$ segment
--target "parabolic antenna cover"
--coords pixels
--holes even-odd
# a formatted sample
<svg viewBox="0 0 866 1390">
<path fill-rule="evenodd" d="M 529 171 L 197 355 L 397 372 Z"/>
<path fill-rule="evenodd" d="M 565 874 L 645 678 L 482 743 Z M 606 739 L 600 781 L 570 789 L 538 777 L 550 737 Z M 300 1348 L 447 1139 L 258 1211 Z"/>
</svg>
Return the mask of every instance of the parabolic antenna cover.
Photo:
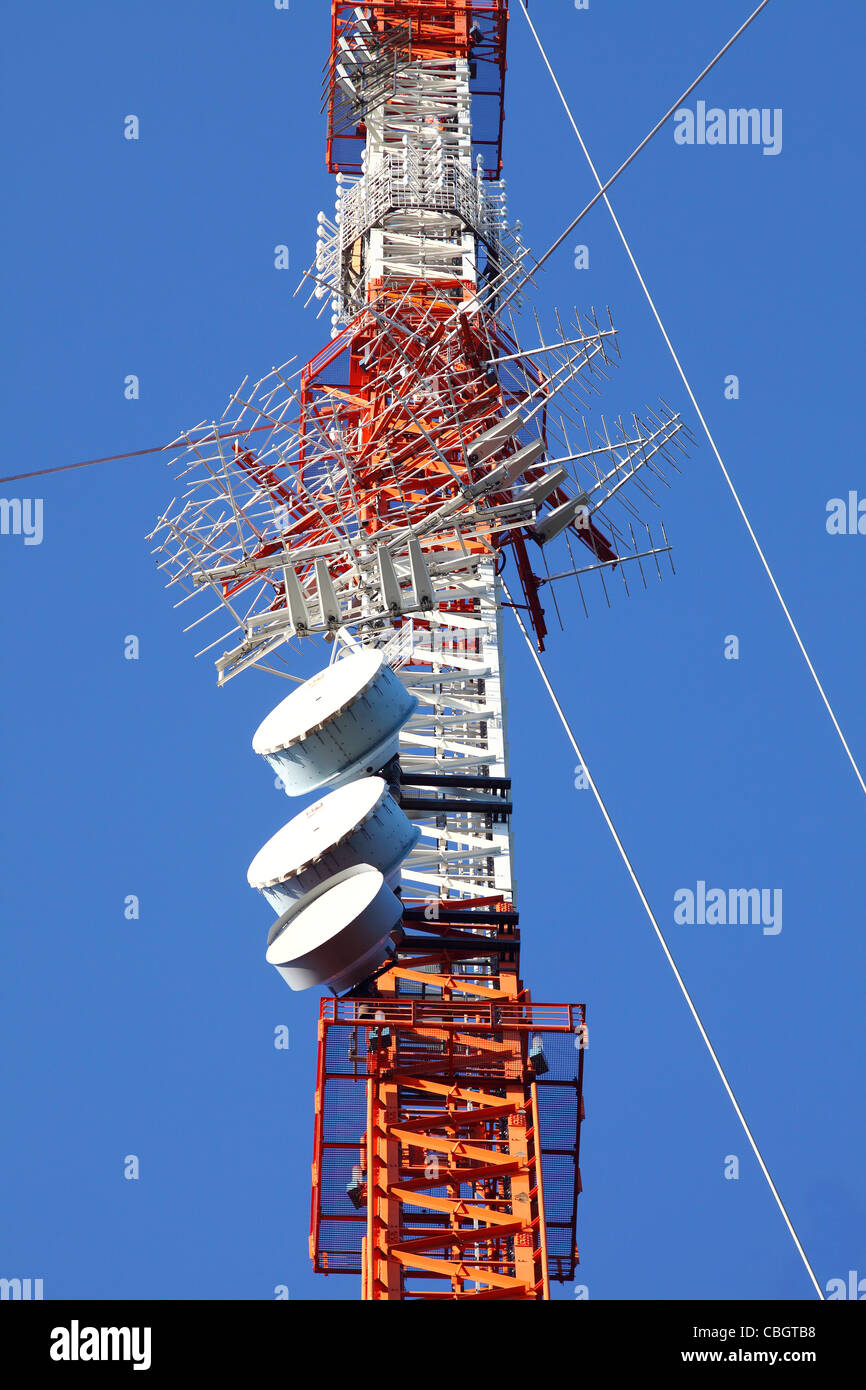
<svg viewBox="0 0 866 1390">
<path fill-rule="evenodd" d="M 384 778 L 374 777 L 360 779 L 332 792 L 293 818 L 264 845 L 248 868 L 248 882 L 260 891 L 278 914 L 311 889 L 345 868 L 366 863 L 378 869 L 389 882 L 396 880 L 402 862 L 421 836 L 391 796 Z"/>
<path fill-rule="evenodd" d="M 340 784 L 350 778 L 377 771 L 398 752 L 399 731 L 417 707 L 417 702 L 394 673 L 380 650 L 362 650 L 348 655 L 316 674 L 277 705 L 258 727 L 253 739 L 253 751 L 264 757 L 282 781 L 288 795 L 298 795 Z"/>
<path fill-rule="evenodd" d="M 338 991 L 347 989 L 363 980 L 382 960 L 384 943 L 401 918 L 403 906 L 377 869 L 363 863 L 345 870 L 313 889 L 278 919 L 271 931 L 266 957 L 294 991 L 326 986 Z"/>
</svg>

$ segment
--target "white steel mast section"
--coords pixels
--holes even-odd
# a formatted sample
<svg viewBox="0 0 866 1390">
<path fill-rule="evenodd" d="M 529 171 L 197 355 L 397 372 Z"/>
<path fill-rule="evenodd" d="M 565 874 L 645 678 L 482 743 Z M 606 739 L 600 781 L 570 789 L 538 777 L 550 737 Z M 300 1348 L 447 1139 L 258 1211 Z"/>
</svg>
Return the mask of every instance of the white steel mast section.
<svg viewBox="0 0 866 1390">
<path fill-rule="evenodd" d="M 403 893 L 428 899 L 431 918 L 440 899 L 499 899 L 511 905 L 514 896 L 510 818 L 495 807 L 510 797 L 502 648 L 501 593 L 493 559 L 466 553 L 461 563 L 452 549 L 440 552 L 449 569 L 436 575 L 436 551 L 426 551 L 429 610 L 421 627 L 408 617 L 396 631 L 379 628 L 361 643 L 379 647 L 420 705 L 400 734 L 400 780 L 427 801 L 442 800 L 444 810 L 412 814 L 408 795 L 402 804 L 422 836 L 402 867 Z M 469 63 L 459 60 L 416 61 L 397 71 L 394 94 L 366 116 L 367 135 L 360 179 L 337 177 L 337 220 L 342 279 L 334 309 L 338 319 L 350 316 L 371 282 L 461 280 L 477 287 L 478 233 L 495 234 L 503 221 L 504 185 L 483 186 L 480 166 L 473 176 Z M 450 779 L 436 791 L 428 782 L 433 776 Z M 358 640 L 343 632 L 340 644 L 354 646 Z"/>
</svg>

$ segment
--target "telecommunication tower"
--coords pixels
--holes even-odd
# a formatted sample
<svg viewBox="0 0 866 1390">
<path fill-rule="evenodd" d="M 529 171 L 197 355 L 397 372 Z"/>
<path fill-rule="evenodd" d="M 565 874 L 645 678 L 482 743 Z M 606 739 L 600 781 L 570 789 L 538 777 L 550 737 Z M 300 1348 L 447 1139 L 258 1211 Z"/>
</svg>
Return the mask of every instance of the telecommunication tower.
<svg viewBox="0 0 866 1390">
<path fill-rule="evenodd" d="M 551 1281 L 573 1279 L 586 1022 L 583 1004 L 534 1002 L 520 975 L 520 932 L 512 864 L 511 799 L 503 676 L 503 569 L 510 559 L 519 596 L 540 649 L 546 635 L 544 591 L 573 580 L 583 603 L 591 584 L 606 598 L 670 554 L 639 519 L 634 501 L 684 453 L 684 422 L 665 405 L 591 430 L 586 414 L 619 354 L 610 314 L 575 316 L 532 347 L 522 342 L 516 316 L 535 264 L 507 210 L 502 161 L 507 12 L 504 0 L 332 0 L 331 53 L 324 79 L 328 167 L 336 177 L 336 212 L 318 215 L 316 257 L 305 279 L 331 315 L 331 341 L 299 371 L 293 361 L 235 392 L 223 417 L 178 440 L 181 490 L 154 529 L 161 566 L 186 597 L 205 595 L 232 625 L 212 643 L 220 685 L 251 668 L 283 675 L 288 656 L 322 638 L 329 662 L 277 705 L 256 730 L 253 747 L 274 769 L 289 796 L 317 797 L 273 835 L 249 866 L 248 879 L 275 911 L 266 956 L 293 989 L 325 989 L 319 1020 L 310 1249 L 317 1272 L 360 1274 L 364 1300 L 548 1299 Z"/>
</svg>

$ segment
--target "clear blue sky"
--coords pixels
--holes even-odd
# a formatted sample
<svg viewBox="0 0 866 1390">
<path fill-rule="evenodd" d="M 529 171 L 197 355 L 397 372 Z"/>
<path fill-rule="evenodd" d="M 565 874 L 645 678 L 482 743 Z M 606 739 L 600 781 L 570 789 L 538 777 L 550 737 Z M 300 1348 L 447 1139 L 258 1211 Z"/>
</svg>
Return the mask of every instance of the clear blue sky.
<svg viewBox="0 0 866 1390">
<path fill-rule="evenodd" d="M 45 499 L 43 544 L 0 535 L 4 595 L 2 1086 L 0 1276 L 43 1277 L 46 1297 L 268 1299 L 284 1283 L 294 1298 L 356 1299 L 357 1280 L 313 1277 L 306 1256 L 317 997 L 291 994 L 263 959 L 270 909 L 245 883 L 248 860 L 291 809 L 249 747 L 253 730 L 286 685 L 255 672 L 220 690 L 158 579 L 143 536 L 174 491 L 163 459 L 146 457 L 1 490 Z M 326 0 L 294 0 L 288 13 L 263 0 L 118 3 L 7 7 L 2 98 L 6 125 L 4 474 L 157 444 L 220 410 L 242 377 L 317 351 L 326 332 L 291 294 L 312 252 L 316 211 L 332 204 L 317 94 L 330 31 Z M 863 799 L 704 441 L 664 504 L 678 575 L 586 618 L 566 590 L 567 631 L 550 637 L 549 670 L 822 1282 L 866 1267 L 863 981 Z M 828 536 L 826 501 L 866 487 L 859 447 L 862 291 L 857 156 L 862 126 L 862 7 L 775 0 L 697 94 L 714 106 L 783 109 L 783 149 L 678 147 L 668 128 L 629 170 L 612 197 L 623 224 L 857 756 L 866 761 L 863 679 L 865 536 Z M 509 630 L 508 675 L 524 976 L 537 1000 L 587 1000 L 589 1025 L 580 1231 L 581 1279 L 593 1298 L 809 1298 L 811 1288 L 588 791 L 572 788 L 573 758 L 514 630 Z M 601 172 L 610 173 L 747 15 L 742 0 L 595 0 L 581 13 L 565 0 L 535 0 L 532 9 Z M 546 247 L 594 189 L 517 7 L 512 15 L 505 154 L 511 207 L 536 251 Z M 687 399 L 601 206 L 581 226 L 591 268 L 577 272 L 569 246 L 548 263 L 535 303 L 547 323 L 554 305 L 612 305 L 624 356 L 602 404 L 610 417 L 663 396 L 690 418 Z M 697 884 L 783 889 L 783 929 L 674 925 L 673 894 Z M 276 244 L 290 245 L 292 272 L 273 269 Z M 125 1155 L 140 1156 L 140 1181 L 123 1180 Z M 140 141 L 123 140 L 126 115 L 140 117 Z M 140 400 L 124 400 L 124 377 L 140 377 Z M 126 635 L 140 638 L 140 660 L 123 660 Z M 290 1051 L 274 1050 L 273 1029 L 290 1028 Z M 740 660 L 723 659 L 727 635 L 740 637 Z M 739 1181 L 722 1176 L 728 1154 L 740 1156 Z M 740 377 L 740 400 L 724 400 L 727 375 Z M 140 920 L 123 918 L 128 894 L 140 897 Z"/>
</svg>

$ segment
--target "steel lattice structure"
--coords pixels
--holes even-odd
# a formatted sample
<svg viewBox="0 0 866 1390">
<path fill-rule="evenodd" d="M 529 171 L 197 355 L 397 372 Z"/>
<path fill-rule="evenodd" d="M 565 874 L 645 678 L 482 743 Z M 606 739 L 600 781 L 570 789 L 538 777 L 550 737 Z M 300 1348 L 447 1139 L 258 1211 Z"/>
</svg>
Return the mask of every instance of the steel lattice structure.
<svg viewBox="0 0 866 1390">
<path fill-rule="evenodd" d="M 535 263 L 508 215 L 501 165 L 507 11 L 503 0 L 419 0 L 359 5 L 332 0 L 332 48 L 324 83 L 328 163 L 338 182 L 336 215 L 319 214 L 316 258 L 306 278 L 313 296 L 331 305 L 331 341 L 302 369 L 291 362 L 235 392 L 221 421 L 200 426 L 179 440 L 179 493 L 155 528 L 161 565 L 184 601 L 204 593 L 230 624 L 213 642 L 220 684 L 248 669 L 282 672 L 302 643 L 325 638 L 333 666 L 366 652 L 379 653 L 408 700 L 389 756 L 353 770 L 383 778 L 389 815 L 402 814 L 414 828 L 399 866 L 378 864 L 399 898 L 399 915 L 374 959 L 332 978 L 320 1016 L 311 1233 L 313 1267 L 324 1273 L 360 1272 L 364 1299 L 541 1299 L 574 1272 L 585 1027 L 583 1005 L 535 1004 L 522 981 L 510 824 L 512 806 L 502 662 L 502 567 L 511 560 L 537 641 L 543 649 L 545 588 L 573 578 L 583 601 L 594 583 L 603 596 L 658 567 L 671 548 L 640 520 L 635 503 L 686 453 L 683 421 L 666 406 L 592 429 L 586 416 L 619 354 L 610 315 L 577 314 L 529 347 L 515 317 Z M 345 859 L 318 855 L 303 864 L 328 888 Z M 268 939 L 285 942 L 298 927 L 281 918 Z M 291 890 L 303 912 L 313 899 Z M 288 740 L 268 758 L 288 758 Z"/>
</svg>

